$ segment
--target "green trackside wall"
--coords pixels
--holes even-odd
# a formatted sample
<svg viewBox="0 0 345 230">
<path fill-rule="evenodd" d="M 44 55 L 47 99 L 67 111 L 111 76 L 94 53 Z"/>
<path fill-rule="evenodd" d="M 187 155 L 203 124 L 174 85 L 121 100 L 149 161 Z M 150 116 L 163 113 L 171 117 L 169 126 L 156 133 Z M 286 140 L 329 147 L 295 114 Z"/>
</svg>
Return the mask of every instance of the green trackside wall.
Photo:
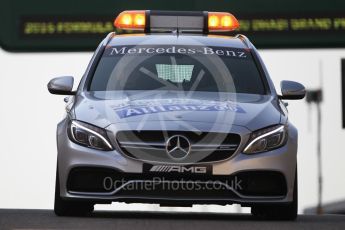
<svg viewBox="0 0 345 230">
<path fill-rule="evenodd" d="M 258 48 L 318 48 L 345 47 L 345 0 L 339 0 L 238 0 L 100 0 L 57 0 L 53 1 L 41 0 L 0 0 L 0 44 L 3 49 L 10 51 L 87 51 L 94 50 L 98 43 L 109 31 L 113 31 L 113 21 L 117 14 L 124 10 L 144 9 L 163 10 L 189 10 L 226 11 L 231 12 L 240 20 L 241 28 L 235 33 L 242 33 L 248 36 Z"/>
</svg>

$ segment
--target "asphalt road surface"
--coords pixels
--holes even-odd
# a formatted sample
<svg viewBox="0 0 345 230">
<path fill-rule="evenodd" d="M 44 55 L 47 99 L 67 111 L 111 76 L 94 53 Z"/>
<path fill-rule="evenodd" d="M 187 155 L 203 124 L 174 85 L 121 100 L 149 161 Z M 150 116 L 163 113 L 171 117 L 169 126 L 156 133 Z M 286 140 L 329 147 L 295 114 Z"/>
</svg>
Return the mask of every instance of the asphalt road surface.
<svg viewBox="0 0 345 230">
<path fill-rule="evenodd" d="M 320 216 L 308 215 L 300 215 L 296 221 L 259 221 L 254 219 L 248 214 L 226 214 L 204 213 L 179 213 L 157 212 L 120 212 L 98 211 L 87 217 L 56 217 L 52 210 L 28 210 L 0 209 L 0 230 L 13 229 L 86 229 L 104 229 L 129 230 L 142 229 L 159 230 L 180 230 L 184 229 L 195 230 L 202 230 L 231 229 L 242 230 L 246 229 L 255 230 L 265 229 L 263 230 L 278 229 L 280 230 L 291 229 L 295 230 L 300 229 L 345 229 L 345 215 L 324 215 Z"/>
</svg>

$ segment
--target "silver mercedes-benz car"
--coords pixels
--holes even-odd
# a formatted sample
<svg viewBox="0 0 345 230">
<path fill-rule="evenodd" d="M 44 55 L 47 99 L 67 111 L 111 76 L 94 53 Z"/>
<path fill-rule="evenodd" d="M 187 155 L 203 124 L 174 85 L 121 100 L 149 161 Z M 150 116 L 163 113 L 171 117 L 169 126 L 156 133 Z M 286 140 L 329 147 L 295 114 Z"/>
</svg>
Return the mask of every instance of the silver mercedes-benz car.
<svg viewBox="0 0 345 230">
<path fill-rule="evenodd" d="M 116 33 L 112 32 L 99 44 L 77 88 L 73 92 L 73 77 L 67 76 L 52 79 L 48 84 L 48 89 L 51 94 L 67 95 L 66 117 L 57 125 L 57 147 L 58 151 L 54 210 L 57 215 L 82 215 L 92 212 L 95 204 L 116 202 L 137 203 L 155 203 L 164 206 L 191 206 L 195 204 L 239 204 L 250 207 L 254 216 L 272 219 L 295 219 L 297 215 L 297 129 L 290 123 L 284 100 L 302 99 L 306 91 L 301 84 L 290 81 L 281 81 L 281 93 L 277 93 L 261 58 L 252 43 L 243 35 L 235 35 L 233 30 L 239 27 L 238 20 L 229 13 L 215 12 L 124 11 L 115 20 Z"/>
</svg>

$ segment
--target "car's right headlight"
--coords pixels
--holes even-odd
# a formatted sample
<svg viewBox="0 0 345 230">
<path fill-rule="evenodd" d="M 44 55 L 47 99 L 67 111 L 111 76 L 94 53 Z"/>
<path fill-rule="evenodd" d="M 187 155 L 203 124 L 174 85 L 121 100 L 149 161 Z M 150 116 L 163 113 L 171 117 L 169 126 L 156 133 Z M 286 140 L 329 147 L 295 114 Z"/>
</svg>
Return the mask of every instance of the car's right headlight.
<svg viewBox="0 0 345 230">
<path fill-rule="evenodd" d="M 244 150 L 244 153 L 251 154 L 264 152 L 278 148 L 286 144 L 288 134 L 287 133 L 287 126 L 285 125 L 277 125 L 267 128 L 263 129 L 253 132 L 249 141 L 247 145 Z"/>
<path fill-rule="evenodd" d="M 114 150 L 107 136 L 107 134 L 105 130 L 87 123 L 75 120 L 71 120 L 69 124 L 68 131 L 68 135 L 71 140 L 76 143 L 83 146 L 99 150 L 108 151 Z"/>
</svg>

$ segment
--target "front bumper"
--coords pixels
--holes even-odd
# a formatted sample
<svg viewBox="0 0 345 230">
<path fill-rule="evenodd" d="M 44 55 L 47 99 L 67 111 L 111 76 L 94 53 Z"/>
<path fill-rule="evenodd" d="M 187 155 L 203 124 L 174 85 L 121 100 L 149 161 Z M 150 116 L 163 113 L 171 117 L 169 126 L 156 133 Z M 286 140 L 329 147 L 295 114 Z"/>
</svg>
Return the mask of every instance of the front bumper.
<svg viewBox="0 0 345 230">
<path fill-rule="evenodd" d="M 61 122 L 58 127 L 58 161 L 60 185 L 60 195 L 63 199 L 80 200 L 91 200 L 97 203 L 105 203 L 115 201 L 152 203 L 166 204 L 179 206 L 195 204 L 227 204 L 238 203 L 243 205 L 283 203 L 292 202 L 295 174 L 297 147 L 297 130 L 289 124 L 289 138 L 287 144 L 281 148 L 261 154 L 249 155 L 238 152 L 228 160 L 212 163 L 212 170 L 210 174 L 197 176 L 192 174 L 181 177 L 175 174 L 165 173 L 150 175 L 143 173 L 144 162 L 129 158 L 116 151 L 106 152 L 90 149 L 76 144 L 70 141 L 66 133 L 66 122 Z M 106 191 L 99 190 L 76 189 L 71 184 L 71 176 L 77 169 L 90 169 L 89 175 L 96 175 L 91 171 L 100 169 L 109 173 L 101 175 L 105 178 L 107 174 L 113 180 L 121 178 L 126 178 L 121 184 Z M 264 175 L 261 183 L 255 184 L 259 189 L 266 180 L 266 185 L 276 189 L 273 184 L 278 184 L 282 191 L 274 193 L 250 193 L 238 190 L 224 181 L 233 183 L 235 178 L 246 173 L 249 178 L 256 175 Z M 182 184 L 197 182 L 202 187 L 208 188 L 185 190 L 162 190 L 162 186 L 166 189 L 172 181 Z M 250 132 L 244 128 L 236 127 L 238 133 L 241 133 L 242 142 L 238 150 L 242 150 L 249 137 Z M 209 185 L 210 181 L 215 181 L 220 184 L 221 189 L 210 189 Z M 90 178 L 84 182 L 92 187 L 96 183 Z M 149 183 L 157 185 L 149 190 L 142 185 Z M 152 163 L 152 165 L 162 165 L 162 163 Z M 85 179 L 73 179 L 80 182 Z M 277 175 L 272 178 L 267 175 Z M 130 185 L 133 189 L 127 190 Z M 251 179 L 255 182 L 259 180 Z"/>
</svg>

